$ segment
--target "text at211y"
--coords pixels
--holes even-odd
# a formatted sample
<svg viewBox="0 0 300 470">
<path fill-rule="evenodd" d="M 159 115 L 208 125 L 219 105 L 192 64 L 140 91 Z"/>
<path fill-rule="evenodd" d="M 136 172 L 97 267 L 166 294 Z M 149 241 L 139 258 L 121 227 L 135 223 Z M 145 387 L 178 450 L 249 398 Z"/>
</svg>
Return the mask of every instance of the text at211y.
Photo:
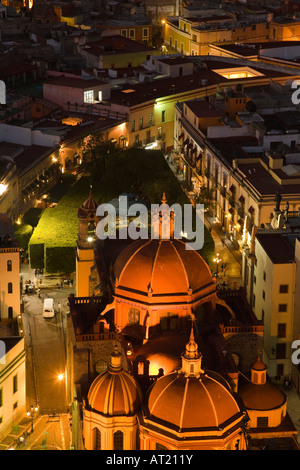
<svg viewBox="0 0 300 470">
<path fill-rule="evenodd" d="M 113 456 L 107 457 L 105 464 L 109 465 L 131 465 L 135 468 L 141 464 L 155 465 L 159 464 L 160 465 L 187 465 L 191 464 L 192 455 L 180 454 L 153 454 L 145 458 L 138 456 L 122 456 L 113 454 Z"/>
</svg>

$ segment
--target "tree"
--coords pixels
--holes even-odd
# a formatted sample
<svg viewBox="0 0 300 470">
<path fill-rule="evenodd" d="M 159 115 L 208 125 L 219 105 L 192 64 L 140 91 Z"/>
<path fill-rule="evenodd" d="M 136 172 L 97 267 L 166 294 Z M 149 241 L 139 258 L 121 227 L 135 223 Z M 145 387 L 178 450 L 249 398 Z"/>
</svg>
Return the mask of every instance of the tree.
<svg viewBox="0 0 300 470">
<path fill-rule="evenodd" d="M 214 188 L 210 188 L 206 186 L 203 186 L 199 194 L 196 198 L 196 203 L 198 204 L 202 204 L 204 205 L 204 209 L 210 212 L 211 211 L 215 209 L 215 190 Z"/>
</svg>

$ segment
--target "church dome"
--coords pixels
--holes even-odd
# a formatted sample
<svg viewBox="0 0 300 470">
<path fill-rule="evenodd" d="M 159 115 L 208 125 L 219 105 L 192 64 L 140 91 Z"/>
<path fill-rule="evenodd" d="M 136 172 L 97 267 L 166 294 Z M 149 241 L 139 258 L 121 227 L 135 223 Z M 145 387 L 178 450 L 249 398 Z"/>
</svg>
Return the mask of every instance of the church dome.
<svg viewBox="0 0 300 470">
<path fill-rule="evenodd" d="M 91 386 L 88 393 L 88 401 L 90 408 L 99 413 L 111 416 L 129 416 L 135 414 L 140 407 L 142 398 L 142 395 L 139 386 L 131 375 L 122 368 L 121 361 L 121 353 L 116 351 L 111 354 L 111 361 L 107 370 L 96 377 Z"/>
<path fill-rule="evenodd" d="M 85 200 L 78 211 L 78 216 L 85 217 L 90 213 L 96 213 L 97 208 L 99 204 L 97 202 L 93 197 L 92 194 L 92 190 L 90 187 L 90 191 L 88 199 Z"/>
<path fill-rule="evenodd" d="M 266 376 L 267 366 L 264 364 L 259 357 L 251 367 L 251 381 L 245 381 L 240 383 L 239 390 L 239 395 L 242 399 L 245 406 L 248 410 L 256 410 L 265 411 L 275 409 L 285 405 L 286 397 L 275 384 L 268 381 Z"/>
<path fill-rule="evenodd" d="M 116 282 L 117 290 L 137 293 L 141 295 L 151 295 L 152 298 L 164 296 L 173 296 L 176 294 L 181 296 L 202 294 L 205 288 L 209 293 L 215 290 L 215 283 L 212 278 L 210 270 L 207 264 L 196 250 L 186 249 L 186 244 L 183 240 L 177 239 L 157 239 L 141 240 L 139 239 L 127 247 L 119 256 L 114 265 L 114 275 Z"/>
<path fill-rule="evenodd" d="M 243 418 L 244 414 L 234 397 L 227 382 L 219 375 L 213 372 L 201 370 L 201 358 L 192 334 L 186 348 L 185 353 L 182 357 L 182 368 L 158 379 L 148 395 L 146 420 L 160 425 L 177 432 L 191 432 L 195 431 L 218 432 Z"/>
</svg>

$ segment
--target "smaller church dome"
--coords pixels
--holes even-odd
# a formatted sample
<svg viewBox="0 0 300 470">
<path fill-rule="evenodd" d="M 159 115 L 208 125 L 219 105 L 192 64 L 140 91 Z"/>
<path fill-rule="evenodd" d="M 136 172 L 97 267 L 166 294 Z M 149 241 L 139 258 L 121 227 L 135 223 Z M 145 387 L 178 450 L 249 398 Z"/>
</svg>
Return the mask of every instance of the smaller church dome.
<svg viewBox="0 0 300 470">
<path fill-rule="evenodd" d="M 111 355 L 111 360 L 107 371 L 104 372 L 96 377 L 91 386 L 88 393 L 88 402 L 91 409 L 102 414 L 112 416 L 127 416 L 135 414 L 138 410 L 141 404 L 142 396 L 139 386 L 133 377 L 122 368 L 122 355 L 116 349 Z"/>
<path fill-rule="evenodd" d="M 186 350 L 182 357 L 182 367 L 179 371 L 175 371 L 160 378 L 156 381 L 149 394 L 147 404 L 147 422 L 159 423 L 169 429 L 178 432 L 214 432 L 242 420 L 244 413 L 231 392 L 228 383 L 218 374 L 202 370 L 201 365 L 202 357 L 198 350 L 198 346 L 194 339 L 193 329 L 190 338 L 186 346 Z"/>
<path fill-rule="evenodd" d="M 279 408 L 285 405 L 286 397 L 275 384 L 268 381 L 266 375 L 267 367 L 259 357 L 251 367 L 251 381 L 246 381 L 239 386 L 239 395 L 242 399 L 247 410 L 263 410 L 265 411 Z"/>
<path fill-rule="evenodd" d="M 88 199 L 85 200 L 78 211 L 78 216 L 85 217 L 89 214 L 92 213 L 96 213 L 98 206 L 99 205 L 92 195 L 92 189 L 90 186 L 90 190 Z"/>
</svg>

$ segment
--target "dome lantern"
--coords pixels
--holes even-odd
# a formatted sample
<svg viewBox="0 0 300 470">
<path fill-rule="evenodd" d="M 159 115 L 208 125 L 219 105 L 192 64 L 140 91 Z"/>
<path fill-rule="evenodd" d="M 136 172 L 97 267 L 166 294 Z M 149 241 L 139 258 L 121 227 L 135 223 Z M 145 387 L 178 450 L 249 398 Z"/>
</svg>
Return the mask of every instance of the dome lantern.
<svg viewBox="0 0 300 470">
<path fill-rule="evenodd" d="M 182 367 L 179 372 L 184 374 L 186 377 L 190 376 L 194 376 L 198 377 L 204 372 L 201 367 L 202 360 L 202 356 L 199 352 L 197 343 L 195 342 L 193 328 L 192 326 L 189 341 L 186 345 L 186 349 L 184 354 L 182 356 Z"/>
</svg>

